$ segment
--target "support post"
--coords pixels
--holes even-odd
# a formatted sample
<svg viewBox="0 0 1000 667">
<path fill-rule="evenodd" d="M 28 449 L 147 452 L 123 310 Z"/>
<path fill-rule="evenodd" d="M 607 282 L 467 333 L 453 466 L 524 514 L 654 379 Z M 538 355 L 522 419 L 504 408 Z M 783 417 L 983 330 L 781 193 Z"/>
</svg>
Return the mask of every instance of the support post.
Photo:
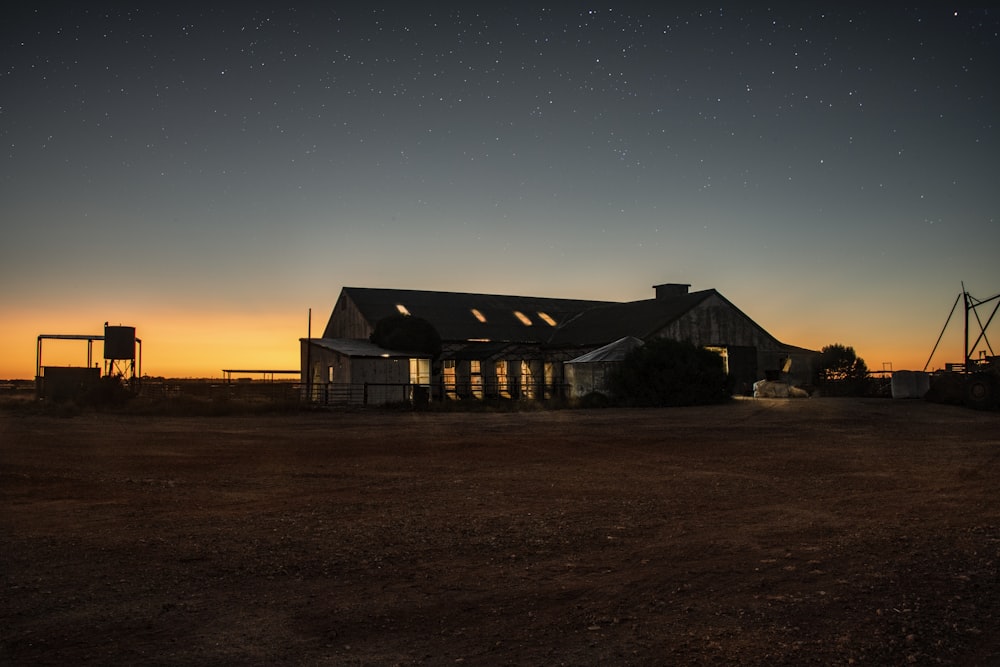
<svg viewBox="0 0 1000 667">
<path fill-rule="evenodd" d="M 311 308 L 308 309 L 307 324 L 307 342 L 305 370 L 306 380 L 307 400 L 312 403 L 313 399 L 312 374 L 311 363 Z"/>
</svg>

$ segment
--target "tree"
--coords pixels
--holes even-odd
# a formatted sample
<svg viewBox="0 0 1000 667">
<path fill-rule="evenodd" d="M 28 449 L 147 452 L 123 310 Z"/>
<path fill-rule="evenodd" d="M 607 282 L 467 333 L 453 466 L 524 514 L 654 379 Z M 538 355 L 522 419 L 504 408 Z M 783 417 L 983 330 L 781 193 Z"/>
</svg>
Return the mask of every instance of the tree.
<svg viewBox="0 0 1000 667">
<path fill-rule="evenodd" d="M 867 382 L 868 369 L 864 360 L 857 356 L 853 347 L 836 343 L 822 348 L 819 361 L 817 383 L 825 388 L 827 392 L 840 395 L 861 395 L 865 393 Z"/>
<path fill-rule="evenodd" d="M 717 353 L 697 347 L 691 343 L 666 339 L 656 339 L 634 350 L 628 354 L 617 373 L 612 376 L 610 386 L 615 398 L 622 403 L 638 406 L 678 406 L 720 403 L 729 400 L 731 393 L 722 358 Z"/>
<path fill-rule="evenodd" d="M 372 342 L 385 349 L 428 354 L 436 358 L 441 353 L 441 340 L 440 336 L 432 324 L 422 318 L 400 314 L 386 317 L 377 322 L 373 333 L 370 338 Z"/>
</svg>

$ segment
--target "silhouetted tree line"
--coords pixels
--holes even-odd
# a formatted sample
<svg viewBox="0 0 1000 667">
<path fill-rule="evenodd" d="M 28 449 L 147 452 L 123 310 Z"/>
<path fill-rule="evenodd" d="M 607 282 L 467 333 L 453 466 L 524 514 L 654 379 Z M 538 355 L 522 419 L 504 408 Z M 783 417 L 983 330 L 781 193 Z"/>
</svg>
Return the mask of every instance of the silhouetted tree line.
<svg viewBox="0 0 1000 667">
<path fill-rule="evenodd" d="M 868 368 L 864 360 L 857 355 L 853 347 L 835 343 L 822 348 L 817 371 L 817 385 L 825 396 L 864 396 L 874 393 L 874 387 L 868 375 Z"/>
</svg>

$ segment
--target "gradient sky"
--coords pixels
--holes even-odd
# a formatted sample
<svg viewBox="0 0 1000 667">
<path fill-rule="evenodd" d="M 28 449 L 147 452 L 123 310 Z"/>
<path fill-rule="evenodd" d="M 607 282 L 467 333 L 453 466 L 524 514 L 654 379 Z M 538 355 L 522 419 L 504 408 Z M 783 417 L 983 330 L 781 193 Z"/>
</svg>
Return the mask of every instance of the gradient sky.
<svg viewBox="0 0 1000 667">
<path fill-rule="evenodd" d="M 9 8 L 3 23 L 0 123 L 6 153 L 0 173 L 0 378 L 32 378 L 38 333 L 101 334 L 104 322 L 134 326 L 143 342 L 143 373 L 180 377 L 219 377 L 223 368 L 296 368 L 310 308 L 318 336 L 343 285 L 622 300 L 651 298 L 653 284 L 676 281 L 718 290 L 780 341 L 814 349 L 836 342 L 853 346 L 871 368 L 922 369 L 962 283 L 980 299 L 1000 292 L 1000 11 L 977 9 L 696 9 L 669 3 L 538 4 L 322 3 L 272 9 L 257 2 L 180 10 L 167 4 L 129 9 L 88 7 L 81 3 L 57 9 Z M 45 363 L 83 365 L 85 344 L 45 344 Z M 961 359 L 960 327 L 954 327 L 931 366 Z"/>
</svg>

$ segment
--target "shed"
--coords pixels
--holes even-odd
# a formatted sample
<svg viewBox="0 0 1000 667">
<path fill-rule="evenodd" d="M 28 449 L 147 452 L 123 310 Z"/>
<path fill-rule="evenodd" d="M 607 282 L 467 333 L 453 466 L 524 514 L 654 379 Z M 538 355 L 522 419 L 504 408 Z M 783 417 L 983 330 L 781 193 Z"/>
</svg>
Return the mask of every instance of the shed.
<svg viewBox="0 0 1000 667">
<path fill-rule="evenodd" d="M 313 338 L 300 340 L 302 376 L 300 381 L 313 392 L 313 399 L 328 403 L 341 403 L 375 405 L 420 400 L 420 395 L 429 393 L 431 368 L 431 355 L 412 352 L 388 350 L 368 341 L 355 339 Z"/>
<path fill-rule="evenodd" d="M 579 398 L 595 392 L 609 396 L 610 390 L 608 384 L 612 374 L 618 369 L 628 354 L 645 343 L 640 339 L 632 336 L 626 336 L 564 363 L 565 380 L 572 398 Z"/>
</svg>

